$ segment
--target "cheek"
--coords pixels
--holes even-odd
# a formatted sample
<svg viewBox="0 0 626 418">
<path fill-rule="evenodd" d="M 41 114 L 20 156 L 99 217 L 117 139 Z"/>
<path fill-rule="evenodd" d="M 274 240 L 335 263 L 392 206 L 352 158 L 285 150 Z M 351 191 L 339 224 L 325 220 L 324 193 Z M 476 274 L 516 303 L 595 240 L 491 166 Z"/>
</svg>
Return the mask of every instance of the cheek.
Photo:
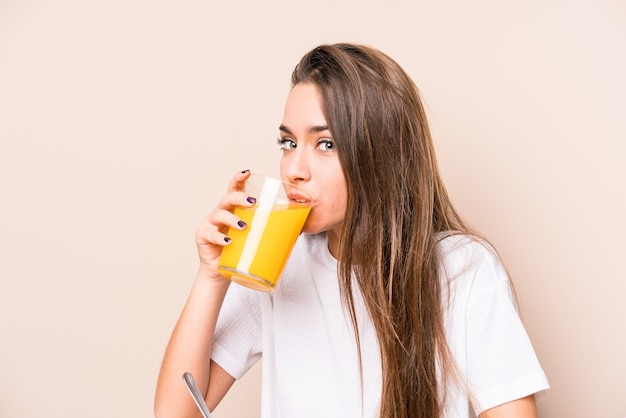
<svg viewBox="0 0 626 418">
<path fill-rule="evenodd" d="M 347 207 L 347 199 L 348 197 L 347 188 L 344 181 L 338 184 L 334 189 L 334 203 L 335 209 L 340 211 L 344 213 Z"/>
<path fill-rule="evenodd" d="M 341 167 L 338 161 L 328 171 L 325 177 L 324 182 L 327 186 L 327 190 L 337 204 L 341 203 L 344 207 L 347 200 L 347 184 Z"/>
<path fill-rule="evenodd" d="M 343 222 L 347 206 L 347 195 L 345 186 L 338 184 L 329 189 L 328 199 L 326 202 L 326 207 L 324 215 L 325 221 L 332 225 Z"/>
</svg>

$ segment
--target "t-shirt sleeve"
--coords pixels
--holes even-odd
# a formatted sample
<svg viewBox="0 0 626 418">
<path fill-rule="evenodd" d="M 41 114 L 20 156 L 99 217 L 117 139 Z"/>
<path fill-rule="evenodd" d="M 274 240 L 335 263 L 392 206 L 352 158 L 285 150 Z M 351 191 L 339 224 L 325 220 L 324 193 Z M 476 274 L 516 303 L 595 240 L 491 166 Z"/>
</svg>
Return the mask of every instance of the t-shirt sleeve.
<svg viewBox="0 0 626 418">
<path fill-rule="evenodd" d="M 262 346 L 262 327 L 261 308 L 259 292 L 235 284 L 231 284 L 224 301 L 219 315 L 215 333 L 211 358 L 233 377 L 239 379 L 261 358 Z"/>
<path fill-rule="evenodd" d="M 549 389 L 549 384 L 536 356 L 530 340 L 519 316 L 508 275 L 495 254 L 483 247 L 473 281 L 472 289 L 469 295 L 466 314 L 467 368 L 468 385 L 474 401 L 477 415 L 490 408 Z"/>
</svg>

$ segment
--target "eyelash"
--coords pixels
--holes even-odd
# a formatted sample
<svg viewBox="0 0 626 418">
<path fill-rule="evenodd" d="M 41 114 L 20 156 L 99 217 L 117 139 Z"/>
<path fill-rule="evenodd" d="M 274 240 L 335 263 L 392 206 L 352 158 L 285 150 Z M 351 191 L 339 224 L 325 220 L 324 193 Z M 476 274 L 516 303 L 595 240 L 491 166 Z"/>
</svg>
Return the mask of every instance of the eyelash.
<svg viewBox="0 0 626 418">
<path fill-rule="evenodd" d="M 278 138 L 277 141 L 277 143 L 282 151 L 287 150 L 286 145 L 288 143 L 292 143 L 294 148 L 296 145 L 295 141 L 292 140 L 288 138 Z"/>
</svg>

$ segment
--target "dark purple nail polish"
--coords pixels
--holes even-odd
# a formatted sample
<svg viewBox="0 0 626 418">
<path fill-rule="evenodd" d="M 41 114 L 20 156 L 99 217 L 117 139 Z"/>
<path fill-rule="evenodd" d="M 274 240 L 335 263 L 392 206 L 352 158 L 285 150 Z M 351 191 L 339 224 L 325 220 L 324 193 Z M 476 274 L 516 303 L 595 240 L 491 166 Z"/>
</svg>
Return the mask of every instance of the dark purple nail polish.
<svg viewBox="0 0 626 418">
<path fill-rule="evenodd" d="M 231 238 L 227 237 L 225 237 L 224 240 L 227 244 L 228 243 L 231 241 Z"/>
<path fill-rule="evenodd" d="M 256 199 L 253 197 L 248 197 L 246 198 L 247 202 L 248 202 L 252 204 L 256 203 Z"/>
<path fill-rule="evenodd" d="M 241 174 L 245 174 L 249 172 L 251 170 L 245 169 L 247 170 L 243 170 L 242 169 Z"/>
<path fill-rule="evenodd" d="M 245 221 L 240 220 L 236 223 L 238 224 L 240 228 L 243 228 L 248 225 L 244 222 Z"/>
</svg>

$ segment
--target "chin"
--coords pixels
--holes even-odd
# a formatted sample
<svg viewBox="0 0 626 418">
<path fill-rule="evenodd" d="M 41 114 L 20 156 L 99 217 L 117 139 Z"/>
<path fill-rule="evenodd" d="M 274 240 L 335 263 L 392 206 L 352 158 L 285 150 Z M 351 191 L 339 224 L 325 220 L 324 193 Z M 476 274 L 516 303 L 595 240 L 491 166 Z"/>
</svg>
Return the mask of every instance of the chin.
<svg viewBox="0 0 626 418">
<path fill-rule="evenodd" d="M 304 225 L 302 229 L 302 233 L 312 235 L 312 234 L 316 234 L 327 231 L 328 229 L 321 225 L 310 222 L 307 220 Z"/>
<path fill-rule="evenodd" d="M 305 225 L 303 228 L 301 233 L 303 234 L 312 235 L 320 233 L 325 231 L 322 229 L 320 229 L 308 227 Z"/>
</svg>

